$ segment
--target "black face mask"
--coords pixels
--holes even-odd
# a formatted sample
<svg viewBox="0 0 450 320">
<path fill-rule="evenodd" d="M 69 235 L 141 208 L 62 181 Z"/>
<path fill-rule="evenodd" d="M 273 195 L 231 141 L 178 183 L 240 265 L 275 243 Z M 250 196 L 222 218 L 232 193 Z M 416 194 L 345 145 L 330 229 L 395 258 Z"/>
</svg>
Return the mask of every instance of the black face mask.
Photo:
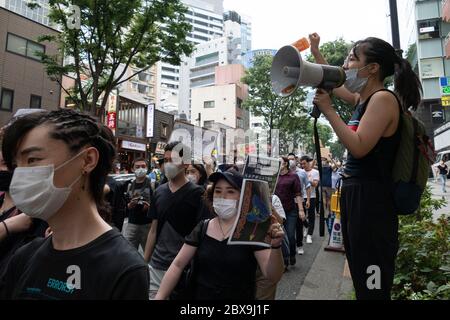
<svg viewBox="0 0 450 320">
<path fill-rule="evenodd" d="M 9 187 L 12 179 L 13 174 L 11 172 L 7 171 L 0 171 L 0 191 L 3 192 L 7 192 L 9 191 Z"/>
</svg>

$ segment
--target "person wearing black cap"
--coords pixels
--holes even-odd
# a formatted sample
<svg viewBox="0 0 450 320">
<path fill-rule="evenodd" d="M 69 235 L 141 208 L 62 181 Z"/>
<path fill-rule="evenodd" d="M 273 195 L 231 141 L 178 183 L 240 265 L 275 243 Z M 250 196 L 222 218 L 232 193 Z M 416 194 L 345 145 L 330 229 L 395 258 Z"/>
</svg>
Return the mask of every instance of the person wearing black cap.
<svg viewBox="0 0 450 320">
<path fill-rule="evenodd" d="M 273 223 L 269 230 L 272 240 L 270 249 L 255 246 L 227 245 L 236 216 L 243 178 L 236 170 L 231 170 L 224 172 L 217 172 L 211 175 L 209 179 L 213 184 L 206 196 L 216 217 L 199 223 L 192 233 L 185 240 L 185 244 L 175 259 L 164 277 L 156 297 L 157 301 L 167 299 L 178 281 L 184 268 L 195 258 L 195 274 L 192 280 L 193 284 L 193 294 L 190 298 L 196 300 L 255 300 L 255 282 L 257 266 L 259 266 L 264 276 L 271 281 L 276 283 L 281 279 L 284 267 L 281 249 L 284 233 L 279 223 Z M 206 223 L 206 233 L 202 230 Z"/>
</svg>

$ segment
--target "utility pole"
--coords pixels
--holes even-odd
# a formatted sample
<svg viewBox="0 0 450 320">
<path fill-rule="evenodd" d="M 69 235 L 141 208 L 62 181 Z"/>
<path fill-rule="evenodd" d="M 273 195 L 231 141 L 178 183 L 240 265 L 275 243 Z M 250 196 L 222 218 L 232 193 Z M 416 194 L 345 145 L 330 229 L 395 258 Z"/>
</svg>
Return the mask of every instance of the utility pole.
<svg viewBox="0 0 450 320">
<path fill-rule="evenodd" d="M 391 27 L 392 38 L 393 46 L 397 51 L 400 55 L 402 53 L 400 44 L 399 25 L 398 18 L 397 1 L 395 0 L 389 0 L 390 13 Z"/>
</svg>

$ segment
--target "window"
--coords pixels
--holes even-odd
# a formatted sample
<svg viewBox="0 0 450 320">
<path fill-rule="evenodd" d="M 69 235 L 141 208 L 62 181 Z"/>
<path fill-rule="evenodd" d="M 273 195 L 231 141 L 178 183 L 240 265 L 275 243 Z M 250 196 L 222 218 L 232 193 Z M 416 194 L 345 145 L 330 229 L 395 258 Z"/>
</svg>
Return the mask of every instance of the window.
<svg viewBox="0 0 450 320">
<path fill-rule="evenodd" d="M 418 21 L 419 39 L 422 40 L 426 39 L 439 38 L 440 36 L 440 20 L 438 19 L 432 19 L 430 20 Z"/>
<path fill-rule="evenodd" d="M 45 53 L 45 46 L 27 39 L 8 33 L 7 38 L 7 45 L 6 50 L 10 52 L 18 54 L 36 60 L 42 60 L 38 53 Z"/>
<path fill-rule="evenodd" d="M 214 108 L 215 106 L 215 101 L 205 101 L 204 104 L 204 108 Z"/>
<path fill-rule="evenodd" d="M 244 127 L 244 123 L 243 119 L 237 118 L 236 123 L 236 127 L 239 128 L 243 129 Z"/>
<path fill-rule="evenodd" d="M 204 127 L 210 129 L 211 129 L 215 122 L 216 121 L 212 120 L 210 121 L 204 121 Z"/>
<path fill-rule="evenodd" d="M 168 125 L 165 123 L 161 123 L 161 134 L 160 134 L 162 138 L 167 138 L 168 134 Z"/>
<path fill-rule="evenodd" d="M 31 95 L 30 100 L 30 108 L 41 108 L 41 96 L 33 95 Z"/>
<path fill-rule="evenodd" d="M 0 104 L 0 108 L 1 110 L 12 111 L 13 107 L 13 105 L 14 91 L 9 89 L 3 88 L 1 89 Z"/>
</svg>

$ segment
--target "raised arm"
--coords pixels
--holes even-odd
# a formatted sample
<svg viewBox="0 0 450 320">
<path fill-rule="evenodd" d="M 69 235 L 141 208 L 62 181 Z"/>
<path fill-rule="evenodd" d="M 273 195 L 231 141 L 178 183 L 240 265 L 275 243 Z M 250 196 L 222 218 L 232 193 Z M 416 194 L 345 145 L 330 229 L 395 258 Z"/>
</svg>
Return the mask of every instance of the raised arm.
<svg viewBox="0 0 450 320">
<path fill-rule="evenodd" d="M 320 41 L 320 36 L 316 33 L 311 33 L 309 37 L 311 48 L 311 53 L 318 64 L 328 65 L 329 64 L 323 56 L 319 49 Z M 333 90 L 333 94 L 348 103 L 352 105 L 356 105 L 359 100 L 359 94 L 354 94 L 349 91 L 343 86 Z"/>
</svg>

